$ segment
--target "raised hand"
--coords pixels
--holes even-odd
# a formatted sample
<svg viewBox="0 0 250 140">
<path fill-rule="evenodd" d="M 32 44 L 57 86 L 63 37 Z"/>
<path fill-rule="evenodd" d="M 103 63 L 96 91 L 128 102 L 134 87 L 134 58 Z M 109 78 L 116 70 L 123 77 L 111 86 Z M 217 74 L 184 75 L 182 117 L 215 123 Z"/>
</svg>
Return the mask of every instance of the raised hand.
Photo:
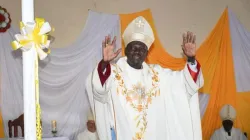
<svg viewBox="0 0 250 140">
<path fill-rule="evenodd" d="M 122 49 L 118 49 L 115 53 L 114 51 L 116 42 L 116 37 L 114 37 L 114 38 L 111 43 L 111 38 L 110 36 L 106 36 L 105 38 L 106 39 L 102 41 L 103 53 L 103 61 L 105 62 L 109 62 L 116 58 L 118 56 Z"/>
<path fill-rule="evenodd" d="M 187 57 L 195 57 L 196 53 L 196 44 L 195 40 L 196 42 L 196 37 L 193 33 L 188 31 L 188 32 L 183 34 L 183 42 L 182 46 L 183 52 Z"/>
</svg>

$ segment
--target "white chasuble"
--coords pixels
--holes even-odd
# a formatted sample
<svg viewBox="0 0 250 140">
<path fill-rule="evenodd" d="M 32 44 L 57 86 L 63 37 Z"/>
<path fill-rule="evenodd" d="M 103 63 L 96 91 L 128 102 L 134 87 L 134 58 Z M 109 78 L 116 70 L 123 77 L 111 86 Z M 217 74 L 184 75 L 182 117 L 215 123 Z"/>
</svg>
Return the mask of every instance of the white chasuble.
<svg viewBox="0 0 250 140">
<path fill-rule="evenodd" d="M 172 71 L 169 69 L 165 69 L 157 65 L 148 65 L 143 62 L 143 68 L 139 70 L 129 66 L 126 61 L 126 57 L 122 57 L 116 64 L 111 65 L 111 74 L 102 87 L 102 85 L 96 68 L 87 79 L 86 86 L 90 101 L 91 107 L 95 117 L 97 130 L 100 140 L 111 140 L 111 136 L 110 127 L 114 127 L 117 135 L 117 140 L 202 140 L 198 95 L 198 90 L 203 84 L 203 78 L 201 73 L 199 74 L 196 84 L 193 80 L 188 70 L 187 66 L 181 71 Z"/>
<path fill-rule="evenodd" d="M 233 127 L 231 131 L 231 135 L 229 136 L 227 132 L 225 131 L 223 127 L 222 127 L 218 129 L 217 129 L 211 137 L 210 140 L 247 140 L 246 136 L 240 131 L 241 130 Z"/>
<path fill-rule="evenodd" d="M 95 132 L 93 133 L 89 131 L 87 129 L 83 132 L 78 134 L 77 139 L 78 140 L 99 140 L 98 137 L 97 133 Z"/>
</svg>

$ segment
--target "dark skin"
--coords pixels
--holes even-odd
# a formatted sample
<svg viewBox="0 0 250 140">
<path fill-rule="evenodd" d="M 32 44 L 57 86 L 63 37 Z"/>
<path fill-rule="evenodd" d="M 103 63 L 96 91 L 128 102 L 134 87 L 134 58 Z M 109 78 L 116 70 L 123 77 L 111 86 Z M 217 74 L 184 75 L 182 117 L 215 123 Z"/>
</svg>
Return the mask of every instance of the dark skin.
<svg viewBox="0 0 250 140">
<path fill-rule="evenodd" d="M 127 63 L 132 67 L 136 69 L 140 69 L 142 68 L 142 64 L 145 60 L 147 56 L 148 52 L 147 46 L 143 43 L 138 41 L 132 41 L 134 42 L 130 42 L 127 46 L 125 50 L 125 54 L 127 57 Z"/>
<path fill-rule="evenodd" d="M 93 133 L 96 132 L 96 128 L 94 120 L 88 120 L 87 125 L 88 132 L 89 131 Z"/>
<path fill-rule="evenodd" d="M 224 120 L 222 123 L 223 126 L 225 131 L 227 132 L 230 137 L 231 133 L 230 135 L 231 131 L 231 130 L 233 126 L 233 121 L 229 120 Z"/>
<path fill-rule="evenodd" d="M 127 61 L 130 66 L 136 69 L 140 69 L 142 68 L 142 64 L 145 60 L 148 53 L 148 48 L 143 42 L 137 41 L 131 41 L 127 46 L 125 50 L 125 54 L 127 57 Z M 102 71 L 104 71 L 107 65 L 118 56 L 121 51 L 121 49 L 114 51 L 115 47 L 116 36 L 111 42 L 111 38 L 110 36 L 106 36 L 102 43 L 103 49 L 103 58 L 102 63 L 103 61 L 101 68 L 102 66 Z M 188 32 L 183 34 L 183 38 L 182 47 L 183 53 L 189 58 L 193 58 L 193 61 L 196 53 L 196 45 L 195 40 L 196 42 L 196 37 L 192 32 Z"/>
</svg>

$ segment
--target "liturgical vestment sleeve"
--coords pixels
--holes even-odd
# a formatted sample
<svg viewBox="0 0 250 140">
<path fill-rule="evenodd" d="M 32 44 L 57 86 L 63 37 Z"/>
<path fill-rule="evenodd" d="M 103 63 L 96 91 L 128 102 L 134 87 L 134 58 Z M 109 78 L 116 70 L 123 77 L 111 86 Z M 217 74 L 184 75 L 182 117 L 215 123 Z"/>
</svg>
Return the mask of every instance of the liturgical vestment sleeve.
<svg viewBox="0 0 250 140">
<path fill-rule="evenodd" d="M 98 68 L 97 69 L 101 84 L 104 85 L 104 84 L 110 75 L 111 73 L 111 69 L 110 64 L 107 65 L 104 72 L 102 72 L 101 66 L 103 62 L 104 61 L 100 61 L 98 65 Z M 196 82 L 200 69 L 200 65 L 196 60 L 195 65 L 193 65 L 189 63 L 187 64 L 188 68 L 188 70 L 194 81 Z"/>
</svg>

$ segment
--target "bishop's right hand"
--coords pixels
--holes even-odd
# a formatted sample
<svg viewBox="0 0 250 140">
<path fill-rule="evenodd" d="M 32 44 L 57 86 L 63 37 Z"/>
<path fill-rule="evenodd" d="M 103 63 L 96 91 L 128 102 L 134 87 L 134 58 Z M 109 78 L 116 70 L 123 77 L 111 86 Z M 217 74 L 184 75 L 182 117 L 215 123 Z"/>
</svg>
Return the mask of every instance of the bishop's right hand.
<svg viewBox="0 0 250 140">
<path fill-rule="evenodd" d="M 108 36 L 107 37 L 106 35 L 105 40 L 102 41 L 103 53 L 103 61 L 108 63 L 115 59 L 118 56 L 122 49 L 121 48 L 116 51 L 114 51 L 116 43 L 116 37 L 114 37 L 114 38 L 111 43 L 111 39 L 110 35 Z"/>
</svg>

